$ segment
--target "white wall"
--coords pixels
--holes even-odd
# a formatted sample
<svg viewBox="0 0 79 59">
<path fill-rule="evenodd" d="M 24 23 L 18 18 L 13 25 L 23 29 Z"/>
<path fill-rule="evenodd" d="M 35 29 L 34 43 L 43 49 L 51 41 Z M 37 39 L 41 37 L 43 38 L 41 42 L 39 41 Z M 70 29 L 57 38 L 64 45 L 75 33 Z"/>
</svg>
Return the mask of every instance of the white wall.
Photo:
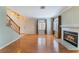
<svg viewBox="0 0 79 59">
<path fill-rule="evenodd" d="M 27 34 L 36 34 L 36 32 L 37 20 L 36 18 L 27 18 L 26 20 L 26 24 L 24 28 L 24 32 Z M 46 18 L 47 20 L 47 34 L 51 34 L 51 18 Z"/>
<path fill-rule="evenodd" d="M 13 41 L 17 38 L 18 38 L 19 35 L 10 28 L 6 26 L 6 12 L 4 7 L 0 7 L 0 48 L 4 47 L 5 45 L 6 47 L 6 43 L 7 44 L 12 41 Z"/>
<path fill-rule="evenodd" d="M 57 32 L 58 32 L 58 17 L 54 19 L 54 31 Z"/>
<path fill-rule="evenodd" d="M 26 23 L 24 27 L 24 32 L 27 34 L 36 34 L 36 28 L 37 20 L 34 18 L 26 18 Z"/>
<path fill-rule="evenodd" d="M 12 18 L 13 21 L 19 26 L 20 26 L 20 33 L 24 33 L 24 27 L 26 24 L 26 20 L 27 18 L 21 15 L 16 11 L 14 10 L 8 10 L 7 8 L 7 14 L 8 14 L 10 18 Z M 19 14 L 19 17 L 16 16 L 16 14 L 13 14 L 13 11 L 17 12 L 17 14 Z"/>
<path fill-rule="evenodd" d="M 79 27 L 78 29 L 79 25 L 79 7 L 77 6 L 75 6 L 73 7 L 62 14 L 61 13 L 62 21 L 62 25 L 64 25 L 62 28 L 62 36 L 63 34 L 63 30 L 71 31 L 75 32 L 79 32 Z M 63 40 L 63 35 L 62 38 Z M 78 26 L 78 27 L 77 28 L 77 26 Z"/>
<path fill-rule="evenodd" d="M 47 18 L 47 34 L 51 34 L 51 18 Z"/>
<path fill-rule="evenodd" d="M 24 28 L 24 32 L 27 34 L 36 34 L 36 32 L 37 20 L 36 18 L 27 18 L 26 20 L 26 24 Z M 51 34 L 51 18 L 46 18 L 47 20 L 47 34 Z"/>
<path fill-rule="evenodd" d="M 74 6 L 76 7 L 73 7 L 62 14 L 61 13 L 62 19 L 62 25 L 75 25 L 73 24 L 77 25 L 75 24 L 79 25 L 79 7 L 78 6 Z"/>
<path fill-rule="evenodd" d="M 58 38 L 58 18 L 57 16 L 54 20 L 54 24 L 53 24 L 54 26 L 53 29 L 54 27 L 55 37 Z"/>
<path fill-rule="evenodd" d="M 18 14 L 20 15 L 18 19 L 16 16 L 17 15 L 15 15 L 11 12 L 15 10 L 10 11 L 12 10 L 7 10 L 7 13 L 18 26 L 20 26 L 20 33 L 32 34 L 36 34 L 36 19 L 34 18 L 30 18 L 26 16 L 24 16 L 19 13 Z M 15 12 L 17 12 L 16 10 Z"/>
</svg>

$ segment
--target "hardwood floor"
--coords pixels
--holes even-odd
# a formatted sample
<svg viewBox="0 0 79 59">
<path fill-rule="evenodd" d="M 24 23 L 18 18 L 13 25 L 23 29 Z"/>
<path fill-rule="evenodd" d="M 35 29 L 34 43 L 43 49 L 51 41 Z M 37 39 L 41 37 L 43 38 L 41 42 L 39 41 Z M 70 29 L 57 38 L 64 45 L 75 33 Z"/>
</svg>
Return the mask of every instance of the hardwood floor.
<svg viewBox="0 0 79 59">
<path fill-rule="evenodd" d="M 57 42 L 55 40 L 53 36 L 54 35 L 24 35 L 24 36 L 20 38 L 20 39 L 6 47 L 0 50 L 1 53 L 78 53 L 79 51 L 75 51 L 71 50 L 71 51 L 66 49 L 66 48 Z"/>
</svg>

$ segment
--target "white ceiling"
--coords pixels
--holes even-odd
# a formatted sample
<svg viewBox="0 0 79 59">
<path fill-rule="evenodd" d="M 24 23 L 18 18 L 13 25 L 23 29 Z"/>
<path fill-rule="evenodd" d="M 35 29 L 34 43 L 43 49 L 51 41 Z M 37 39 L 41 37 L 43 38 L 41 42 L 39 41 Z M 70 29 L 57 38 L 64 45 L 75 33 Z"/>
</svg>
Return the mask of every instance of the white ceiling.
<svg viewBox="0 0 79 59">
<path fill-rule="evenodd" d="M 9 8 L 15 9 L 13 10 L 18 10 L 22 15 L 30 17 L 41 18 L 46 18 L 56 16 L 59 12 L 65 8 L 67 7 L 63 6 L 45 6 L 45 9 L 40 9 L 40 6 L 12 6 Z"/>
</svg>

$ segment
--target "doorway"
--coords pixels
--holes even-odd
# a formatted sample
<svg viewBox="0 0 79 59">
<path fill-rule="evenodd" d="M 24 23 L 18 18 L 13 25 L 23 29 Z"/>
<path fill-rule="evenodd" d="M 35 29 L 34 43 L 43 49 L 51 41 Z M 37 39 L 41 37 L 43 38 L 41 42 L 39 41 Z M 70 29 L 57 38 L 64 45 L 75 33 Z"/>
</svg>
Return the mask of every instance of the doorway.
<svg viewBox="0 0 79 59">
<path fill-rule="evenodd" d="M 45 19 L 38 19 L 37 22 L 37 34 L 47 34 L 47 20 Z"/>
<path fill-rule="evenodd" d="M 53 19 L 53 25 L 54 35 L 55 37 L 60 39 L 61 37 L 61 32 L 62 34 L 61 29 L 61 16 L 59 16 Z"/>
</svg>

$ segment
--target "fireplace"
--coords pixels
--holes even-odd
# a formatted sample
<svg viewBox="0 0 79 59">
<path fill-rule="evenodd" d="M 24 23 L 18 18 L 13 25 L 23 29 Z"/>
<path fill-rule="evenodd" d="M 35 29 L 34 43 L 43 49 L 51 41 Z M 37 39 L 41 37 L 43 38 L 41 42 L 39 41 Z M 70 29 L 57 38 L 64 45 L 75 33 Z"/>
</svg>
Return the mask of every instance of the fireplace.
<svg viewBox="0 0 79 59">
<path fill-rule="evenodd" d="M 68 42 L 76 47 L 78 47 L 78 33 L 76 32 L 67 31 L 63 31 L 63 40 L 67 41 Z"/>
</svg>

